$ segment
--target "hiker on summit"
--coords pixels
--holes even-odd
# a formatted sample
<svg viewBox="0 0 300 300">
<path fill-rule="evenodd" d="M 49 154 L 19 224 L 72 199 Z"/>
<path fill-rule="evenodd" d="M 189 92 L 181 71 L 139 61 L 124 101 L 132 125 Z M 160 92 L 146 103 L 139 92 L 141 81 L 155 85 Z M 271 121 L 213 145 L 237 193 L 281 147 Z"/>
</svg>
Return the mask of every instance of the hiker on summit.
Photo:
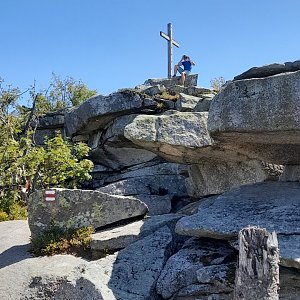
<svg viewBox="0 0 300 300">
<path fill-rule="evenodd" d="M 189 56 L 185 55 L 183 55 L 180 61 L 177 65 L 174 66 L 174 73 L 173 77 L 176 77 L 177 71 L 181 74 L 182 85 L 184 86 L 186 78 L 186 76 L 190 74 L 191 72 L 192 66 L 196 65 L 195 64 L 194 62 L 190 60 Z M 183 68 L 181 67 L 182 65 L 183 67 Z"/>
</svg>

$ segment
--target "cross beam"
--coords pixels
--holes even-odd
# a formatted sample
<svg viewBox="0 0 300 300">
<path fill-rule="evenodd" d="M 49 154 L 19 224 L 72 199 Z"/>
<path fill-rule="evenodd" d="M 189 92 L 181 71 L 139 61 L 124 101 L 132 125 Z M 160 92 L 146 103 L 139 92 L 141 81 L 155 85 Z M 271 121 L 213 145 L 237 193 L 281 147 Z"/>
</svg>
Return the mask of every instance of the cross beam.
<svg viewBox="0 0 300 300">
<path fill-rule="evenodd" d="M 179 48 L 179 43 L 177 43 L 174 39 L 173 41 L 172 32 L 172 24 L 170 23 L 168 23 L 168 34 L 166 34 L 161 31 L 160 32 L 160 36 L 164 38 L 168 41 L 168 78 L 171 78 L 172 70 L 172 47 L 173 45 Z"/>
</svg>

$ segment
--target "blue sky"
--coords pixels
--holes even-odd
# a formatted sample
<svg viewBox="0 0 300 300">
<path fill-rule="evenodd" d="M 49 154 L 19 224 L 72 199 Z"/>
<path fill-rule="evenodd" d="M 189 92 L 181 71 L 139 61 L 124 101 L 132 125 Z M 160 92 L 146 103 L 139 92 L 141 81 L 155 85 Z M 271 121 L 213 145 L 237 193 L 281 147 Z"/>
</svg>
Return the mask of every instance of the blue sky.
<svg viewBox="0 0 300 300">
<path fill-rule="evenodd" d="M 173 48 L 174 61 L 178 61 L 184 53 L 189 55 L 196 64 L 192 72 L 199 74 L 198 86 L 210 87 L 210 80 L 222 76 L 228 80 L 252 67 L 277 62 L 300 60 L 300 20 L 299 16 L 300 6 L 299 0 L 157 0 L 0 0 L 0 36 L 1 40 L 0 55 L 0 75 L 7 84 L 12 84 L 24 90 L 36 80 L 36 86 L 41 89 L 48 87 L 53 72 L 62 77 L 70 76 L 86 83 L 90 88 L 95 89 L 101 94 L 107 94 L 126 87 L 134 87 L 149 78 L 167 77 L 167 42 L 159 36 L 160 31 L 167 32 L 167 23 L 173 23 L 173 37 L 180 44 L 180 48 Z"/>
</svg>

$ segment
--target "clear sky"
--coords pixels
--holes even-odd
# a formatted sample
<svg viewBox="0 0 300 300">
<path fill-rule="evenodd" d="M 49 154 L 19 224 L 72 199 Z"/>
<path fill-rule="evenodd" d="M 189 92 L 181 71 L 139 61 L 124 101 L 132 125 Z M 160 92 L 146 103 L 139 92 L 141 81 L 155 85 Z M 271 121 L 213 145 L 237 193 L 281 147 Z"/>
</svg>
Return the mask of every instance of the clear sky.
<svg viewBox="0 0 300 300">
<path fill-rule="evenodd" d="M 167 77 L 167 41 L 158 35 L 160 31 L 167 33 L 167 23 L 173 23 L 173 38 L 180 44 L 180 48 L 173 47 L 174 61 L 178 61 L 184 53 L 189 55 L 196 64 L 192 71 L 199 74 L 198 86 L 210 87 L 210 79 L 222 76 L 228 80 L 252 67 L 277 62 L 300 60 L 300 0 L 172 0 L 0 0 L 0 75 L 6 82 L 24 89 L 36 81 L 36 86 L 41 89 L 48 87 L 52 71 L 63 78 L 69 76 L 86 83 L 91 89 L 97 89 L 99 94 L 107 94 L 126 87 L 134 87 L 149 78 Z"/>
</svg>

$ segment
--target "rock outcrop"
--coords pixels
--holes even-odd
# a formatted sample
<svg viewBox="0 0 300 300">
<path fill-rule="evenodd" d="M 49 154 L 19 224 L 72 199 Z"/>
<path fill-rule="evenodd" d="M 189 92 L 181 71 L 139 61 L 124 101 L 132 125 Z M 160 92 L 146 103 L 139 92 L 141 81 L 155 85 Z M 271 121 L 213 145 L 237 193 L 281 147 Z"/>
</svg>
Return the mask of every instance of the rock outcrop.
<svg viewBox="0 0 300 300">
<path fill-rule="evenodd" d="M 208 120 L 208 129 L 212 137 L 218 141 L 222 141 L 227 144 L 228 148 L 244 153 L 247 157 L 278 164 L 292 164 L 296 165 L 300 163 L 300 88 L 298 83 L 300 79 L 300 71 L 289 73 L 285 73 L 264 78 L 243 80 L 235 81 L 227 85 L 225 89 L 215 97 L 211 105 Z"/>
<path fill-rule="evenodd" d="M 243 228 L 249 226 L 258 226 L 277 233 L 279 243 L 281 262 L 282 266 L 296 267 L 300 269 L 300 251 L 299 244 L 300 226 L 299 217 L 296 211 L 300 210 L 299 194 L 300 196 L 300 187 L 299 183 L 277 182 L 267 182 L 242 186 L 223 194 L 215 199 L 209 199 L 201 203 L 198 209 L 198 213 L 191 216 L 183 217 L 177 222 L 176 231 L 179 234 L 197 237 L 205 237 L 228 240 L 235 239 L 239 231 Z"/>
<path fill-rule="evenodd" d="M 278 236 L 280 252 L 280 300 L 297 299 L 300 291 L 299 202 L 300 197 L 299 180 L 300 143 L 299 134 L 300 114 L 299 61 L 293 63 L 277 64 L 249 70 L 225 85 L 217 95 L 209 89 L 197 87 L 197 76 L 189 76 L 185 87 L 178 85 L 180 78 L 149 80 L 134 89 L 124 89 L 110 95 L 93 97 L 77 107 L 41 119 L 37 125 L 40 135 L 35 138 L 43 143 L 43 133 L 51 136 L 57 129 L 74 141 L 85 141 L 91 148 L 90 159 L 94 162 L 93 181 L 87 184 L 82 191 L 67 191 L 57 190 L 57 199 L 52 202 L 44 202 L 42 190 L 34 194 L 29 203 L 29 222 L 33 237 L 37 236 L 53 222 L 64 228 L 91 225 L 99 230 L 93 235 L 92 248 L 95 262 L 71 261 L 60 275 L 52 271 L 30 273 L 25 276 L 27 283 L 17 276 L 24 299 L 35 299 L 38 295 L 43 299 L 143 299 L 197 300 L 203 299 L 232 299 L 235 265 L 238 248 L 236 242 L 238 231 L 249 225 L 264 227 L 270 231 L 275 230 Z M 56 257 L 52 264 L 61 263 L 61 259 Z M 112 254 L 102 258 L 104 252 Z M 0 289 L 0 298 L 5 291 Z"/>
<path fill-rule="evenodd" d="M 59 189 L 52 189 L 51 191 L 55 192 L 56 196 L 54 201 L 47 201 L 45 195 L 45 190 L 37 191 L 31 195 L 28 208 L 29 216 L 29 222 L 32 238 L 35 238 L 43 233 L 43 231 L 51 229 L 51 225 L 59 226 L 63 229 L 74 228 L 79 228 L 85 226 L 91 226 L 97 228 L 123 220 L 141 216 L 142 217 L 147 213 L 148 209 L 146 205 L 139 200 L 132 197 L 127 197 L 116 195 L 110 195 L 97 191 Z"/>
</svg>

